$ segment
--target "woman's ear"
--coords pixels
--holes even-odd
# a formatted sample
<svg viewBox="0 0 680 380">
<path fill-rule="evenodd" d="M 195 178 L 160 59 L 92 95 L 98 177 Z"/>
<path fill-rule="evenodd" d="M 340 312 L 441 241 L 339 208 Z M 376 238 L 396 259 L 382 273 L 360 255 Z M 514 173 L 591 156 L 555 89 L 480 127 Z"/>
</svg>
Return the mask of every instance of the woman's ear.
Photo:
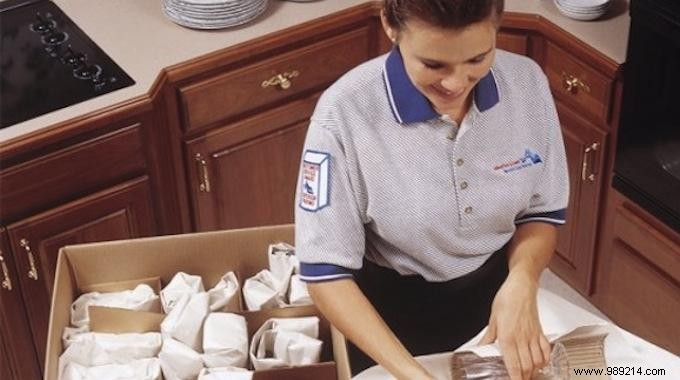
<svg viewBox="0 0 680 380">
<path fill-rule="evenodd" d="M 388 38 L 395 44 L 397 43 L 398 37 L 398 31 L 391 26 L 387 20 L 384 9 L 380 11 L 380 14 L 381 22 L 384 30 Z"/>
</svg>

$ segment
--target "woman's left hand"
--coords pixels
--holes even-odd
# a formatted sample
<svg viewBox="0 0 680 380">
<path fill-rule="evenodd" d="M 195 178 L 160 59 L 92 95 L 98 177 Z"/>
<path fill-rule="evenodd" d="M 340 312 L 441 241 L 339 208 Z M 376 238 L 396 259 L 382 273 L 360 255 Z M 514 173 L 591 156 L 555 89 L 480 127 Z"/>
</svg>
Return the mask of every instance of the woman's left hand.
<svg viewBox="0 0 680 380">
<path fill-rule="evenodd" d="M 480 341 L 479 345 L 490 344 L 497 340 L 499 344 L 507 370 L 512 380 L 530 379 L 534 370 L 540 369 L 548 363 L 551 349 L 549 343 L 543 333 L 538 316 L 537 299 L 538 283 L 536 279 L 529 275 L 520 271 L 516 272 L 511 271 L 508 277 L 497 293 L 493 302 L 489 324 L 486 333 Z"/>
</svg>

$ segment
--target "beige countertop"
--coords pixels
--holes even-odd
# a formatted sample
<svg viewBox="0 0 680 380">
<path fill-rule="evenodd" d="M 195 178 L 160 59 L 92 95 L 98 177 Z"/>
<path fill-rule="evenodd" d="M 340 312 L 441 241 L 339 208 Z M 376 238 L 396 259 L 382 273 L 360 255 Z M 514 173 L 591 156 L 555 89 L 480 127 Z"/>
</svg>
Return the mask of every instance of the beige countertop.
<svg viewBox="0 0 680 380">
<path fill-rule="evenodd" d="M 76 104 L 0 130 L 0 142 L 17 139 L 29 134 L 93 111 L 144 95 L 148 92 L 162 69 L 184 62 L 199 56 L 268 34 L 276 32 L 319 17 L 372 1 L 368 0 L 321 0 L 310 2 L 299 2 L 273 0 L 269 9 L 255 21 L 240 27 L 215 31 L 205 31 L 189 29 L 175 24 L 165 17 L 161 10 L 161 0 L 53 0 L 78 26 L 136 81 L 135 85 Z M 624 63 L 630 20 L 627 9 L 628 0 L 615 0 L 610 12 L 600 20 L 587 22 L 568 19 L 559 13 L 551 0 L 506 0 L 506 11 L 541 15 L 617 62 Z"/>
</svg>

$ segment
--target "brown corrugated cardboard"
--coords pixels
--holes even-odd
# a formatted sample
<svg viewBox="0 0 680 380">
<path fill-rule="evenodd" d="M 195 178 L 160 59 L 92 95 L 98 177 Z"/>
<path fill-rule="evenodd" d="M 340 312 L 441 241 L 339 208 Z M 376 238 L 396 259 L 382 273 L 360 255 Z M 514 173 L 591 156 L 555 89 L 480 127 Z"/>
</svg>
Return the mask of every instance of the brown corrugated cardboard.
<svg viewBox="0 0 680 380">
<path fill-rule="evenodd" d="M 156 312 L 134 311 L 126 309 L 114 308 L 95 306 L 91 306 L 88 308 L 90 332 L 113 333 L 119 334 L 124 333 L 136 333 L 159 332 L 161 323 L 165 317 L 160 311 Z"/>
<path fill-rule="evenodd" d="M 150 286 L 157 295 L 161 289 L 160 277 L 149 277 L 151 278 L 138 279 L 127 281 L 121 281 L 98 284 L 93 284 L 79 288 L 79 293 L 102 292 L 116 292 L 128 290 L 133 290 L 137 285 L 144 284 Z"/>
<path fill-rule="evenodd" d="M 227 271 L 232 270 L 239 273 L 241 282 L 268 266 L 266 251 L 270 244 L 282 241 L 293 244 L 294 236 L 293 225 L 286 225 L 236 230 L 167 236 L 62 247 L 57 261 L 46 356 L 45 379 L 56 380 L 59 355 L 62 351 L 61 334 L 70 321 L 70 305 L 80 293 L 78 289 L 88 289 L 103 284 L 138 281 L 145 278 L 158 277 L 166 285 L 178 271 L 202 276 L 205 287 L 212 287 Z M 255 380 L 282 379 L 334 379 L 336 375 L 336 363 L 330 362 L 312 366 L 281 370 L 257 371 Z M 300 316 L 312 313 L 319 314 L 313 306 L 257 312 L 242 312 L 249 322 L 249 330 L 257 329 L 256 323 L 272 316 Z M 320 329 L 325 335 L 319 338 L 326 342 L 326 357 L 322 352 L 322 358 L 332 358 L 330 329 L 325 321 L 326 327 Z M 341 380 L 350 378 L 341 373 Z M 338 363 L 340 367 L 346 367 L 347 363 Z"/>
</svg>

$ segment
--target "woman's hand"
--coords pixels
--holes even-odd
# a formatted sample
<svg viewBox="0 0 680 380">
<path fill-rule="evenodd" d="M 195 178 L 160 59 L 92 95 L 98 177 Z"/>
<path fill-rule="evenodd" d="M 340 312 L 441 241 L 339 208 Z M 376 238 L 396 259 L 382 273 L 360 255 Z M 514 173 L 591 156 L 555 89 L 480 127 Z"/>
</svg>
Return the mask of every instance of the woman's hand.
<svg viewBox="0 0 680 380">
<path fill-rule="evenodd" d="M 493 303 L 488 329 L 479 345 L 490 344 L 497 340 L 499 344 L 507 370 L 512 380 L 523 379 L 530 379 L 534 370 L 539 369 L 546 365 L 549 359 L 551 349 L 549 343 L 543 334 L 538 315 L 537 300 L 538 283 L 535 277 L 520 271 L 511 271 L 508 277 L 495 296 Z"/>
</svg>

